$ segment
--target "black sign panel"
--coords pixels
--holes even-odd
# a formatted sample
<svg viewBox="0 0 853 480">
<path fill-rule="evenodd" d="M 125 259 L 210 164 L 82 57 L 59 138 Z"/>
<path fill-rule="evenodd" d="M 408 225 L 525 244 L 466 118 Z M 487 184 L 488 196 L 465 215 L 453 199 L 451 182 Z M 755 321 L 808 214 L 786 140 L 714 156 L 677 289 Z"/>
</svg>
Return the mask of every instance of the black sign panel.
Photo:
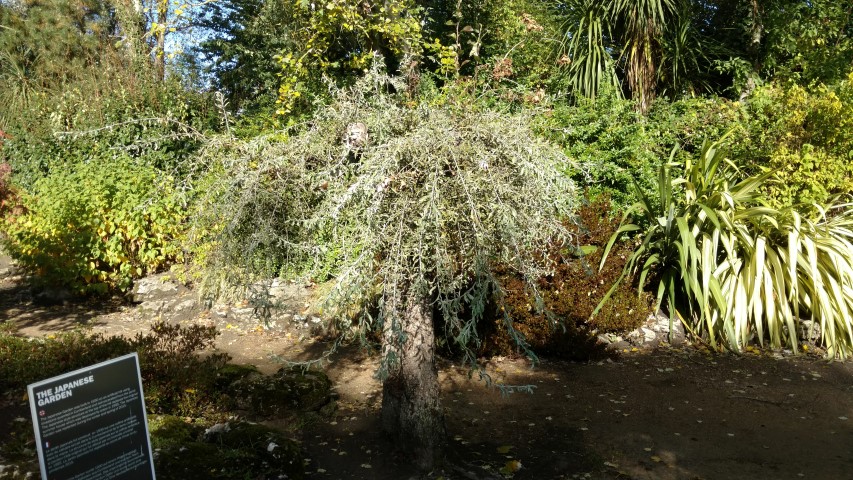
<svg viewBox="0 0 853 480">
<path fill-rule="evenodd" d="M 155 478 L 137 353 L 127 355 L 29 385 L 28 392 L 43 480 L 100 480 L 105 479 L 146 480 Z"/>
</svg>

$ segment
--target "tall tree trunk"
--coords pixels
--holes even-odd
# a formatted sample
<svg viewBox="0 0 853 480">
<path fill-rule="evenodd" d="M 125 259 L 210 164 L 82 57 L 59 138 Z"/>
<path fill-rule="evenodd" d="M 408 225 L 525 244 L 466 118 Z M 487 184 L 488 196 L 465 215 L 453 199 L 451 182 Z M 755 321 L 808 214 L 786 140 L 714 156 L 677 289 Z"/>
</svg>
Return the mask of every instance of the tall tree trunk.
<svg viewBox="0 0 853 480">
<path fill-rule="evenodd" d="M 753 57 L 755 64 L 754 65 L 757 69 L 758 56 L 760 49 L 764 28 L 762 15 L 763 11 L 760 7 L 757 0 L 751 0 L 751 8 L 749 17 L 750 21 L 750 42 L 747 48 L 749 52 Z"/>
<path fill-rule="evenodd" d="M 122 36 L 122 42 L 124 47 L 127 64 L 136 71 L 140 65 L 140 61 L 149 62 L 149 56 L 144 54 L 144 40 L 147 28 L 142 0 L 124 0 L 116 4 L 119 6 L 117 14 L 119 25 L 119 30 L 118 34 Z"/>
<path fill-rule="evenodd" d="M 739 95 L 739 101 L 743 101 L 750 95 L 756 86 L 755 78 L 761 70 L 762 66 L 761 49 L 761 44 L 764 32 L 763 15 L 763 10 L 757 0 L 751 0 L 749 17 L 750 23 L 749 31 L 750 39 L 747 48 L 747 52 L 751 58 L 753 71 L 747 80 Z"/>
<path fill-rule="evenodd" d="M 641 30 L 636 32 L 630 42 L 629 47 L 631 51 L 629 55 L 627 72 L 629 88 L 637 109 L 643 115 L 647 114 L 656 95 L 656 58 L 658 54 L 659 47 L 657 39 L 659 32 L 654 23 L 649 23 Z"/>
<path fill-rule="evenodd" d="M 413 291 L 411 287 L 402 300 L 403 311 L 397 326 L 388 319 L 383 333 L 384 355 L 392 354 L 396 360 L 389 367 L 389 372 L 383 386 L 382 421 L 384 429 L 413 460 L 420 469 L 429 470 L 440 460 L 445 436 L 444 417 L 440 405 L 438 378 L 435 362 L 435 339 L 431 305 L 427 296 Z"/>
<path fill-rule="evenodd" d="M 168 13 L 169 5 L 168 0 L 158 0 L 158 24 L 159 28 L 156 34 L 155 69 L 155 80 L 162 82 L 165 78 L 165 48 L 166 26 L 168 19 Z"/>
</svg>

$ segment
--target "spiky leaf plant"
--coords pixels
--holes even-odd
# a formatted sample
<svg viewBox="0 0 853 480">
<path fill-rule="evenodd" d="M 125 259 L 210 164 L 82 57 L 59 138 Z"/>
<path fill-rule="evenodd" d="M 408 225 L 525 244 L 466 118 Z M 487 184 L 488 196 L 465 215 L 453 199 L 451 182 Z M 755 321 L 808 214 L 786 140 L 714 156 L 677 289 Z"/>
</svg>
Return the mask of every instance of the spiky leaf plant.
<svg viewBox="0 0 853 480">
<path fill-rule="evenodd" d="M 508 116 L 469 108 L 406 106 L 392 91 L 403 92 L 404 83 L 374 71 L 350 89 L 338 91 L 331 105 L 320 109 L 309 125 L 289 133 L 288 140 L 256 139 L 258 146 L 230 149 L 237 157 L 227 156 L 218 210 L 227 220 L 219 243 L 223 257 L 254 268 L 262 264 L 287 265 L 291 251 L 333 266 L 335 285 L 327 299 L 325 313 L 337 317 L 345 327 L 380 332 L 384 359 L 379 376 L 384 379 L 383 420 L 388 430 L 399 436 L 398 444 L 411 447 L 418 465 L 429 467 L 441 441 L 443 426 L 438 401 L 438 383 L 433 359 L 435 328 L 443 329 L 472 362 L 479 337 L 476 327 L 488 301 L 498 287 L 491 269 L 498 264 L 513 266 L 535 291 L 535 279 L 549 271 L 548 259 L 537 252 L 551 241 L 567 241 L 569 236 L 561 221 L 573 211 L 576 195 L 572 182 L 559 172 L 568 160 L 554 147 L 537 138 L 529 127 L 529 115 Z M 362 312 L 357 322 L 350 324 L 353 312 Z M 506 319 L 508 330 L 514 332 L 511 319 Z M 434 324 L 433 311 L 440 314 Z"/>
<path fill-rule="evenodd" d="M 657 198 L 642 197 L 625 215 L 641 215 L 648 226 L 644 228 L 635 223 L 624 223 L 608 242 L 602 265 L 614 243 L 626 233 L 639 232 L 640 245 L 631 256 L 620 281 L 632 273 L 639 273 L 640 289 L 650 278 L 657 282 L 657 297 L 659 305 L 665 298 L 672 317 L 680 318 L 688 329 L 705 338 L 715 348 L 722 345 L 738 352 L 751 341 L 776 348 L 789 347 L 796 351 L 802 319 L 809 319 L 817 326 L 829 358 L 848 357 L 853 353 L 853 213 L 850 203 L 821 208 L 815 218 L 805 217 L 795 209 L 776 210 L 763 204 L 759 188 L 771 179 L 772 173 L 744 178 L 717 143 L 706 142 L 697 160 L 685 162 L 683 177 L 672 178 L 672 169 L 682 166 L 671 161 L 660 167 Z"/>
</svg>

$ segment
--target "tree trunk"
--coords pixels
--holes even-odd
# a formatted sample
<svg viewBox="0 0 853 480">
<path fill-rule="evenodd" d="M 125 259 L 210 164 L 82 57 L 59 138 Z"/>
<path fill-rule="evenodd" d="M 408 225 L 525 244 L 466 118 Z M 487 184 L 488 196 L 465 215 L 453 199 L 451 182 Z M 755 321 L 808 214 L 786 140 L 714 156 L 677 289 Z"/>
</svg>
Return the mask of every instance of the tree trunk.
<svg viewBox="0 0 853 480">
<path fill-rule="evenodd" d="M 445 435 L 444 417 L 440 405 L 438 379 L 434 356 L 435 342 L 432 310 L 428 297 L 409 290 L 403 299 L 403 311 L 398 325 L 388 319 L 383 333 L 384 353 L 387 359 L 391 353 L 395 361 L 389 365 L 388 375 L 383 386 L 382 417 L 383 428 L 396 441 L 398 446 L 423 470 L 430 470 L 440 458 Z"/>
<path fill-rule="evenodd" d="M 163 82 L 165 78 L 165 50 L 166 28 L 166 24 L 168 20 L 169 6 L 168 0 L 158 0 L 158 23 L 159 29 L 156 34 L 156 46 L 154 62 L 155 64 L 155 79 L 160 82 Z"/>
<path fill-rule="evenodd" d="M 656 71 L 656 58 L 658 54 L 657 35 L 659 35 L 658 29 L 653 23 L 649 23 L 640 31 L 636 32 L 630 42 L 631 52 L 628 59 L 628 84 L 631 91 L 632 99 L 636 102 L 637 110 L 644 115 L 647 114 L 655 97 Z"/>
</svg>

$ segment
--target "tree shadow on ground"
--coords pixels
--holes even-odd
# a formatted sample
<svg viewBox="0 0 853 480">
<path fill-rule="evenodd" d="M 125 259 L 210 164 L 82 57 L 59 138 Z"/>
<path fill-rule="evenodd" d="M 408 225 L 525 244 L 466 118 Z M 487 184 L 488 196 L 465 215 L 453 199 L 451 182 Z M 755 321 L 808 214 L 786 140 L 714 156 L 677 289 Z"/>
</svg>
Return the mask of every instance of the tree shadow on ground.
<svg viewBox="0 0 853 480">
<path fill-rule="evenodd" d="M 846 478 L 853 463 L 847 447 L 853 442 L 853 363 L 827 362 L 815 356 L 794 356 L 770 352 L 743 355 L 703 353 L 690 347 L 626 354 L 617 359 L 594 362 L 570 362 L 545 359 L 533 369 L 525 359 L 493 359 L 484 365 L 494 381 L 535 386 L 533 394 L 519 393 L 504 396 L 451 362 L 441 362 L 442 405 L 447 419 L 447 462 L 441 471 L 418 475 L 381 433 L 379 419 L 380 396 L 370 400 L 358 378 L 369 377 L 376 364 L 368 357 L 355 357 L 330 370 L 341 395 L 341 407 L 334 417 L 305 427 L 303 441 L 311 460 L 312 478 L 369 479 L 427 478 L 468 479 L 628 479 L 645 480 L 733 478 Z M 520 462 L 520 470 L 507 474 L 508 462 Z"/>
<path fill-rule="evenodd" d="M 18 330 L 26 335 L 37 336 L 53 332 L 71 330 L 78 327 L 105 324 L 107 320 L 98 318 L 119 311 L 127 304 L 122 298 L 83 298 L 62 294 L 55 297 L 45 295 L 24 279 L 0 279 L 0 322 L 12 322 Z"/>
</svg>

